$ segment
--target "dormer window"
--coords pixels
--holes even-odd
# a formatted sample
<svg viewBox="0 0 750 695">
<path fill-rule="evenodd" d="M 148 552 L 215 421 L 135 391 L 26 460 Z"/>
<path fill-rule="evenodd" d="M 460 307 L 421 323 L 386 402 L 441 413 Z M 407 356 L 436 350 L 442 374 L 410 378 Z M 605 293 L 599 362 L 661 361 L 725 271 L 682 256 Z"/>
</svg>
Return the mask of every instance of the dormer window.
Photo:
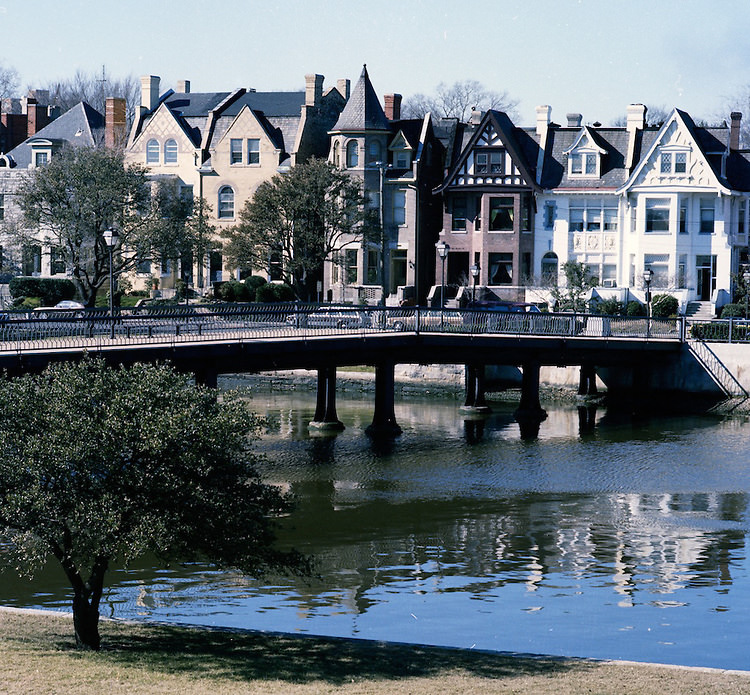
<svg viewBox="0 0 750 695">
<path fill-rule="evenodd" d="M 685 174 L 687 170 L 687 152 L 683 151 L 662 151 L 660 161 L 660 173 L 665 174 Z"/>
<path fill-rule="evenodd" d="M 409 150 L 399 150 L 394 153 L 394 167 L 398 169 L 408 169 L 411 165 L 411 158 Z"/>
<path fill-rule="evenodd" d="M 598 154 L 595 152 L 585 152 L 579 151 L 571 154 L 569 161 L 569 174 L 572 176 L 596 176 L 598 167 Z"/>
</svg>

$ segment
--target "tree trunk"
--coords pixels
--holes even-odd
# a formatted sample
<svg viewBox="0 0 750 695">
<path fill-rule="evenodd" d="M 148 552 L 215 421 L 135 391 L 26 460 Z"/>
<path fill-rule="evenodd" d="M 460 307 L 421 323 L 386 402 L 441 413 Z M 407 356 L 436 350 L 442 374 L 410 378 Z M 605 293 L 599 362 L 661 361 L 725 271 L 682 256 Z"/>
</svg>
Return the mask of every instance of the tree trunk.
<svg viewBox="0 0 750 695">
<path fill-rule="evenodd" d="M 100 647 L 100 636 L 98 628 L 99 616 L 98 606 L 93 608 L 81 591 L 75 591 L 73 601 L 73 615 L 76 644 L 79 649 L 99 651 Z"/>
</svg>

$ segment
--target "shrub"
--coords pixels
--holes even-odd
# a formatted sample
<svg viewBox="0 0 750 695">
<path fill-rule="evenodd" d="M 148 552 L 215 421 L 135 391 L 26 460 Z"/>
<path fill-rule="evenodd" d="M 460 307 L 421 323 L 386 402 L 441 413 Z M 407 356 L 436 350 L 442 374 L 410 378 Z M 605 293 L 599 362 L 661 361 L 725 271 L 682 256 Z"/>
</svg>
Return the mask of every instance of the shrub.
<svg viewBox="0 0 750 695">
<path fill-rule="evenodd" d="M 595 307 L 596 312 L 603 315 L 614 316 L 622 315 L 624 308 L 623 303 L 613 297 L 608 299 L 600 300 Z"/>
<path fill-rule="evenodd" d="M 724 319 L 729 318 L 745 318 L 745 310 L 746 308 L 744 304 L 734 303 L 723 305 L 721 313 L 720 318 Z"/>
<path fill-rule="evenodd" d="M 631 301 L 627 303 L 625 310 L 626 315 L 630 317 L 637 317 L 646 316 L 646 309 L 644 305 L 637 301 Z"/>
<path fill-rule="evenodd" d="M 660 318 L 665 318 L 677 315 L 679 308 L 679 301 L 674 296 L 666 294 L 657 294 L 652 298 L 651 309 L 651 313 L 653 317 Z"/>
<path fill-rule="evenodd" d="M 264 277 L 256 276 L 248 276 L 244 281 L 245 285 L 250 289 L 250 294 L 251 298 L 255 297 L 257 289 L 263 285 L 268 284 Z"/>
<path fill-rule="evenodd" d="M 256 301 L 264 303 L 275 303 L 279 302 L 292 301 L 295 297 L 294 289 L 288 284 L 266 283 L 257 288 L 256 293 Z"/>
<path fill-rule="evenodd" d="M 218 289 L 218 295 L 221 300 L 228 302 L 246 302 L 251 300 L 250 290 L 246 284 L 235 280 L 231 280 L 223 283 Z"/>
<path fill-rule="evenodd" d="M 73 282 L 68 279 L 29 277 L 19 276 L 11 279 L 9 286 L 9 291 L 14 298 L 25 297 L 39 297 L 42 305 L 51 306 L 62 300 L 73 299 L 76 294 L 76 288 Z"/>
</svg>

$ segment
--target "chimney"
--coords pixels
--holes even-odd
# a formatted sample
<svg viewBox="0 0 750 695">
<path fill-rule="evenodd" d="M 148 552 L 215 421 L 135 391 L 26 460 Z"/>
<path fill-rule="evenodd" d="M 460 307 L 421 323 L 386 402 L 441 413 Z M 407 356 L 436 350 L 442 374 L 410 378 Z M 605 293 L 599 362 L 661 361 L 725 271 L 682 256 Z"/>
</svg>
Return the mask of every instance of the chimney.
<svg viewBox="0 0 750 695">
<path fill-rule="evenodd" d="M 738 150 L 740 147 L 740 129 L 742 116 L 742 112 L 732 112 L 730 115 L 730 137 L 729 146 L 730 150 Z"/>
<path fill-rule="evenodd" d="M 484 115 L 484 112 L 476 107 L 472 107 L 470 115 L 469 123 L 472 125 L 479 125 L 481 122 Z"/>
<path fill-rule="evenodd" d="M 350 79 L 339 79 L 337 82 L 337 89 L 347 102 L 350 95 Z"/>
<path fill-rule="evenodd" d="M 641 104 L 631 104 L 627 106 L 627 111 L 626 128 L 629 133 L 644 129 L 646 124 L 646 115 L 647 109 L 645 105 Z"/>
<path fill-rule="evenodd" d="M 316 74 L 309 74 L 305 76 L 306 86 L 306 97 L 305 106 L 315 106 L 320 104 L 322 97 L 324 76 Z"/>
<path fill-rule="evenodd" d="M 125 98 L 107 97 L 105 108 L 105 147 L 113 149 L 123 145 L 126 131 L 126 103 Z"/>
<path fill-rule="evenodd" d="M 49 120 L 47 107 L 38 104 L 36 98 L 32 97 L 25 98 L 25 106 L 27 122 L 27 128 L 26 137 L 31 137 L 48 124 Z"/>
<path fill-rule="evenodd" d="M 141 76 L 141 107 L 148 111 L 152 111 L 158 106 L 159 100 L 160 77 L 156 76 Z"/>
<path fill-rule="evenodd" d="M 582 123 L 582 114 L 578 113 L 566 113 L 567 123 L 567 127 L 572 128 L 580 128 Z"/>
<path fill-rule="evenodd" d="M 176 92 L 179 93 L 186 93 L 184 94 L 190 93 L 190 80 L 178 80 L 176 84 Z"/>
<path fill-rule="evenodd" d="M 398 94 L 386 94 L 384 97 L 384 103 L 385 107 L 384 111 L 387 119 L 391 121 L 400 120 L 401 116 L 401 107 L 402 95 Z"/>
<path fill-rule="evenodd" d="M 541 105 L 536 107 L 536 134 L 541 136 L 547 132 L 551 119 L 551 106 L 547 105 Z"/>
</svg>

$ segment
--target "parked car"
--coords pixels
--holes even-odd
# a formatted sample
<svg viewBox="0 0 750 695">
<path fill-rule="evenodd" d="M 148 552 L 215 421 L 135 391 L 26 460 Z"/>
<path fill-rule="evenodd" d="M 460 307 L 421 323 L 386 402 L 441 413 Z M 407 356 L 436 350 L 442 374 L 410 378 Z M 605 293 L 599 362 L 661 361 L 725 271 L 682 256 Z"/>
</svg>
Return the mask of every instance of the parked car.
<svg viewBox="0 0 750 695">
<path fill-rule="evenodd" d="M 331 306 L 333 307 L 321 307 L 310 313 L 293 313 L 287 319 L 287 323 L 298 327 L 321 328 L 336 328 L 357 329 L 370 327 L 371 323 L 370 313 L 357 309 L 353 309 Z"/>
<path fill-rule="evenodd" d="M 38 307 L 32 310 L 32 317 L 41 319 L 76 318 L 83 316 L 86 308 L 84 304 L 73 300 L 62 300 L 53 307 Z"/>
<path fill-rule="evenodd" d="M 424 309 L 417 311 L 412 308 L 388 312 L 386 320 L 386 328 L 398 331 L 415 331 L 417 327 L 417 315 L 419 319 L 419 329 L 436 331 L 445 330 L 449 331 L 463 325 L 460 313 L 454 310 Z"/>
</svg>

